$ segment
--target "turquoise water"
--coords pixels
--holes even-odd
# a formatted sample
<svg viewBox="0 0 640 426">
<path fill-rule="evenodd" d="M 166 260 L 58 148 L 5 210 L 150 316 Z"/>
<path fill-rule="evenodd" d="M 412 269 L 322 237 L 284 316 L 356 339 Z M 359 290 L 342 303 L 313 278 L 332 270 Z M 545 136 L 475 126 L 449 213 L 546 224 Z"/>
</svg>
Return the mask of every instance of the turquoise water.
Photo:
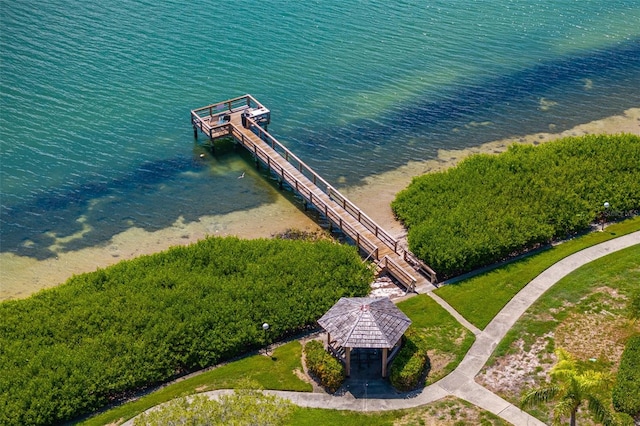
<svg viewBox="0 0 640 426">
<path fill-rule="evenodd" d="M 504 137 L 554 129 L 558 131 L 640 105 L 640 4 L 636 1 L 513 0 L 477 1 L 372 1 L 186 2 L 45 0 L 36 3 L 1 0 L 0 103 L 2 213 L 0 233 L 0 250 L 41 259 L 56 255 L 48 248 L 55 239 L 74 234 L 88 223 L 92 231 L 61 246 L 64 251 L 104 243 L 115 234 L 135 225 L 152 231 L 171 225 L 181 215 L 189 222 L 203 215 L 231 212 L 274 201 L 262 182 L 240 186 L 237 179 L 237 154 L 199 159 L 202 148 L 194 143 L 189 120 L 189 110 L 249 92 L 273 111 L 269 131 L 330 181 L 351 184 L 368 175 L 382 172 L 413 159 L 433 158 L 439 148 L 461 148 Z"/>
</svg>

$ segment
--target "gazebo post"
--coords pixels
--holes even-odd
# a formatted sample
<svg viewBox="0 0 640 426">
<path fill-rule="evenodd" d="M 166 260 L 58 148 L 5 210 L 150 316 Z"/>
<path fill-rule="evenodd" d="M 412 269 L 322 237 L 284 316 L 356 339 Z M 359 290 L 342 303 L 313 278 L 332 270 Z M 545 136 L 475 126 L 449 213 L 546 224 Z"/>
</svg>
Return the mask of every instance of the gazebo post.
<svg viewBox="0 0 640 426">
<path fill-rule="evenodd" d="M 351 349 L 350 347 L 346 347 L 345 350 L 345 362 L 346 376 L 349 377 L 350 377 L 350 362 L 351 356 L 350 351 L 351 353 Z"/>
<path fill-rule="evenodd" d="M 330 347 L 331 337 L 330 333 L 328 331 L 327 333 L 327 346 Z"/>
<path fill-rule="evenodd" d="M 383 348 L 382 351 L 382 376 L 384 379 L 387 375 L 387 362 L 388 348 Z"/>
</svg>

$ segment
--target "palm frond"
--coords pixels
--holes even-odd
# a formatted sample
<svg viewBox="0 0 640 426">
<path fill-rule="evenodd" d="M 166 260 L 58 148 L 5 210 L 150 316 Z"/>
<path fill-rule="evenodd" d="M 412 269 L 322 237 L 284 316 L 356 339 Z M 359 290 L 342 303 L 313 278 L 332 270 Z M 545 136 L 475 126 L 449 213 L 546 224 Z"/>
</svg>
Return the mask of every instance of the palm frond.
<svg viewBox="0 0 640 426">
<path fill-rule="evenodd" d="M 580 391 L 586 394 L 590 394 L 609 390 L 613 384 L 614 381 L 611 374 L 589 370 L 588 370 L 583 373 L 576 376 L 576 380 L 579 387 Z"/>
<path fill-rule="evenodd" d="M 563 398 L 555 405 L 553 413 L 554 424 L 562 424 L 562 417 L 569 417 L 575 414 L 580 404 L 580 400 L 576 400 L 572 394 L 568 394 Z"/>
<path fill-rule="evenodd" d="M 593 414 L 597 421 L 603 424 L 603 426 L 613 426 L 617 424 L 613 415 L 604 403 L 599 399 L 590 395 L 586 397 L 588 403 L 588 407 L 589 411 Z"/>
<path fill-rule="evenodd" d="M 551 371 L 551 375 L 553 378 L 560 379 L 570 377 L 576 374 L 578 370 L 577 362 L 573 355 L 568 352 L 564 349 L 559 347 L 554 352 L 558 358 L 558 362 L 554 366 Z"/>
<path fill-rule="evenodd" d="M 571 362 L 575 363 L 575 357 L 570 353 L 562 347 L 559 347 L 554 350 L 555 355 L 558 359 L 558 364 L 562 362 Z"/>
<path fill-rule="evenodd" d="M 555 385 L 552 385 L 534 389 L 527 392 L 521 397 L 520 404 L 521 407 L 525 407 L 535 405 L 542 403 L 548 402 L 552 400 L 559 394 L 561 389 Z"/>
</svg>

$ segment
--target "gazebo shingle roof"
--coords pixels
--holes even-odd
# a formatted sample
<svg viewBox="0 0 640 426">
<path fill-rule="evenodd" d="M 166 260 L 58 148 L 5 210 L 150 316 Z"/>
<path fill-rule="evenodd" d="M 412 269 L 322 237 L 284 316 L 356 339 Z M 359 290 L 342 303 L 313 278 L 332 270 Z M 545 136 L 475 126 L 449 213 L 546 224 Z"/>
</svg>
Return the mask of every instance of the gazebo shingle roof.
<svg viewBox="0 0 640 426">
<path fill-rule="evenodd" d="M 326 313 L 317 321 L 340 346 L 351 348 L 392 348 L 400 339 L 411 323 L 410 319 L 388 298 L 342 298 Z"/>
</svg>

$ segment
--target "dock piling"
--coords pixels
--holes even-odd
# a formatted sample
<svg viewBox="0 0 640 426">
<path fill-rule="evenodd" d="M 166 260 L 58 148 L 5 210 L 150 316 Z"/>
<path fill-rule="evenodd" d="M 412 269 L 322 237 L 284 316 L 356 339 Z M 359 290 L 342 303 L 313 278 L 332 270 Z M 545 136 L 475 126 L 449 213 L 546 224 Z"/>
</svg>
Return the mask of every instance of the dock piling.
<svg viewBox="0 0 640 426">
<path fill-rule="evenodd" d="M 304 211 L 308 211 L 310 206 L 315 208 L 319 219 L 322 214 L 328 223 L 329 231 L 339 230 L 358 246 L 360 250 L 377 263 L 383 258 L 386 266 L 384 269 L 407 288 L 415 286 L 416 280 L 412 274 L 413 268 L 406 258 L 406 251 L 399 247 L 397 240 L 380 227 L 359 208 L 345 197 L 286 147 L 269 134 L 266 129 L 270 121 L 270 111 L 250 95 L 246 95 L 191 111 L 191 120 L 194 130 L 194 137 L 197 141 L 198 129 L 210 137 L 212 153 L 215 148 L 214 140 L 231 136 L 234 140 L 234 150 L 240 145 L 248 150 L 254 157 L 256 169 L 260 170 L 260 162 L 264 163 L 268 171 L 277 178 L 279 188 L 283 190 L 285 182 L 302 197 Z M 436 279 L 435 272 L 422 263 L 420 271 L 428 277 L 433 284 Z"/>
</svg>

